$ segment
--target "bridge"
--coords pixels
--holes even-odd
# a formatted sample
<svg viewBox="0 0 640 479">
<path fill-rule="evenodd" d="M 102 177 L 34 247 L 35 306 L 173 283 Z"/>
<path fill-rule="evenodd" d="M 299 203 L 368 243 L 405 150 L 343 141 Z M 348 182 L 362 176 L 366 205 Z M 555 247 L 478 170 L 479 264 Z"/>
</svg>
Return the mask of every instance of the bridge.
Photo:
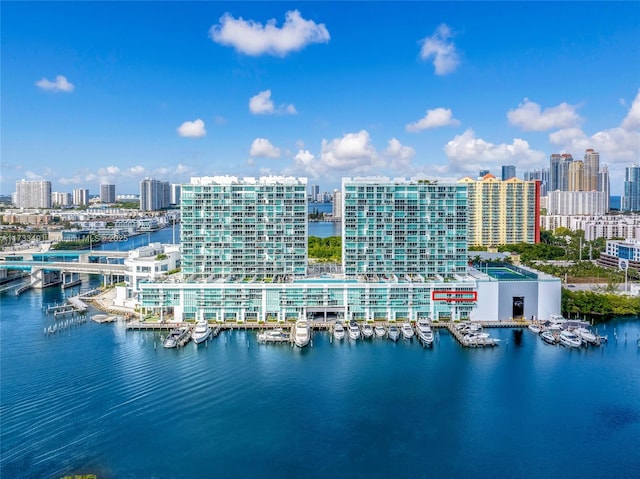
<svg viewBox="0 0 640 479">
<path fill-rule="evenodd" d="M 27 260 L 21 259 L 7 259 L 0 261 L 0 268 L 10 270 L 20 270 L 30 273 L 30 282 L 16 289 L 16 295 L 30 288 L 43 288 L 59 284 L 65 289 L 80 283 L 80 274 L 94 274 L 103 275 L 104 283 L 113 282 L 114 278 L 124 277 L 127 268 L 123 263 L 108 262 L 110 258 L 117 261 L 121 261 L 125 258 L 121 255 L 115 256 L 107 256 L 77 253 L 66 256 L 52 255 L 46 259 L 55 258 L 72 259 L 68 261 Z M 40 253 L 33 253 L 37 258 Z"/>
</svg>

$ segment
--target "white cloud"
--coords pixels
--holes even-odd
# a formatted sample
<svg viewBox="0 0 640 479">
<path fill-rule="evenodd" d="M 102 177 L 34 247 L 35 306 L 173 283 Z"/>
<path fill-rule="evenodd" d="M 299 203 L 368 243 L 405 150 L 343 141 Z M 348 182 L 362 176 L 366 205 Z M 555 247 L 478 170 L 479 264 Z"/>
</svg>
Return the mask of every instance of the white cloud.
<svg viewBox="0 0 640 479">
<path fill-rule="evenodd" d="M 445 24 L 441 24 L 431 36 L 421 40 L 422 44 L 420 55 L 423 60 L 427 60 L 433 57 L 433 62 L 436 75 L 445 75 L 454 71 L 460 63 L 457 51 L 454 43 L 448 41 L 453 35 L 450 28 Z"/>
<path fill-rule="evenodd" d="M 72 92 L 75 87 L 73 84 L 68 81 L 66 77 L 62 75 L 58 75 L 53 82 L 45 78 L 43 78 L 35 83 L 35 85 L 44 90 L 53 91 Z"/>
<path fill-rule="evenodd" d="M 582 119 L 576 112 L 576 107 L 563 102 L 557 106 L 547 108 L 542 111 L 540 105 L 525 98 L 523 102 L 519 104 L 518 108 L 509 111 L 507 114 L 510 124 L 517 126 L 526 131 L 543 131 L 555 128 L 568 128 L 578 125 Z"/>
<path fill-rule="evenodd" d="M 565 128 L 549 134 L 549 141 L 561 150 L 574 154 L 583 152 L 590 147 L 600 154 L 600 162 L 603 163 L 623 165 L 640 161 L 640 105 L 640 91 L 639 91 L 620 126 L 599 131 L 589 137 L 581 128 Z"/>
<path fill-rule="evenodd" d="M 43 176 L 36 173 L 32 171 L 29 170 L 24 173 L 24 174 L 27 180 L 33 180 L 31 181 L 42 180 L 43 178 Z"/>
<path fill-rule="evenodd" d="M 179 135 L 183 137 L 197 138 L 205 136 L 206 134 L 205 124 L 203 120 L 199 119 L 194 120 L 196 121 L 186 121 L 181 124 L 177 129 Z"/>
<path fill-rule="evenodd" d="M 274 147 L 268 139 L 262 138 L 256 138 L 253 142 L 250 149 L 250 155 L 253 157 L 257 157 L 276 158 L 280 157 L 280 152 L 279 148 Z"/>
<path fill-rule="evenodd" d="M 266 25 L 250 20 L 246 21 L 241 18 L 236 19 L 227 12 L 220 19 L 220 23 L 211 27 L 208 33 L 214 42 L 221 44 L 234 47 L 237 51 L 249 55 L 256 56 L 264 54 L 269 54 L 277 56 L 284 56 L 293 51 L 297 51 L 312 43 L 325 43 L 329 41 L 330 35 L 324 24 L 317 24 L 311 20 L 305 20 L 297 10 L 285 12 L 285 22 L 281 28 L 277 28 L 275 19 L 269 20 Z"/>
<path fill-rule="evenodd" d="M 640 128 L 640 89 L 637 94 L 627 115 L 623 121 L 621 127 L 627 130 L 638 129 Z"/>
<path fill-rule="evenodd" d="M 445 145 L 444 150 L 449 160 L 449 169 L 450 173 L 476 174 L 481 169 L 508 164 L 512 164 L 520 168 L 528 168 L 545 160 L 546 156 L 544 152 L 531 149 L 529 143 L 523 139 L 515 138 L 511 144 L 494 144 L 476 137 L 474 130 L 470 129 L 459 135 Z"/>
<path fill-rule="evenodd" d="M 390 160 L 389 168 L 405 176 L 410 176 L 411 170 L 411 161 L 416 152 L 412 147 L 402 145 L 396 138 L 393 138 L 388 141 L 388 146 L 384 153 Z"/>
<path fill-rule="evenodd" d="M 451 109 L 439 108 L 430 110 L 427 110 L 425 117 L 415 122 L 406 125 L 406 130 L 410 132 L 417 132 L 426 129 L 448 126 L 458 126 L 461 122 L 453 117 Z"/>
<path fill-rule="evenodd" d="M 297 112 L 293 104 L 285 105 L 281 105 L 276 108 L 271 98 L 271 90 L 267 89 L 250 98 L 249 103 L 249 109 L 252 114 L 273 114 L 277 113 L 296 114 Z"/>
</svg>

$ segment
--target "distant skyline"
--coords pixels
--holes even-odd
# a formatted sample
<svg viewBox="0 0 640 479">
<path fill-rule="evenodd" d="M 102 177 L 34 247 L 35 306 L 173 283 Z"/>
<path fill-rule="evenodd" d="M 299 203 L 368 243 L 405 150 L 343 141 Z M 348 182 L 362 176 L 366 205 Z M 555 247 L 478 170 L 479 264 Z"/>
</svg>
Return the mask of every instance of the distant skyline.
<svg viewBox="0 0 640 479">
<path fill-rule="evenodd" d="M 640 161 L 640 2 L 11 2 L 1 2 L 1 195 L 13 193 L 17 179 L 51 180 L 53 192 L 85 188 L 98 195 L 102 183 L 116 184 L 117 194 L 139 193 L 139 182 L 146 177 L 174 183 L 187 182 L 191 176 L 233 175 L 238 176 L 287 175 L 304 176 L 327 192 L 340 187 L 342 177 L 374 175 L 408 177 L 423 175 L 454 178 L 475 177 L 484 168 L 499 177 L 502 165 L 515 165 L 519 179 L 525 170 L 548 167 L 551 153 L 568 153 L 581 160 L 587 147 L 600 152 L 600 166 L 609 165 L 612 195 L 621 195 L 625 167 Z"/>
</svg>

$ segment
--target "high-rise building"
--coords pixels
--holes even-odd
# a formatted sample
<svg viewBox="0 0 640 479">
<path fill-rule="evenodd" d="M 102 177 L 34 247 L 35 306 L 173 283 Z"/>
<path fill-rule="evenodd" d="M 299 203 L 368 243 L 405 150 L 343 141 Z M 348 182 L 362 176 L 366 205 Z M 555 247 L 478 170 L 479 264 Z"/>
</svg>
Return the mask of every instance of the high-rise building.
<svg viewBox="0 0 640 479">
<path fill-rule="evenodd" d="M 540 193 L 542 197 L 547 195 L 549 180 L 549 170 L 545 168 L 542 169 L 525 171 L 523 177 L 524 181 L 532 181 L 537 180 L 541 182 L 540 189 Z"/>
<path fill-rule="evenodd" d="M 479 170 L 479 178 L 483 178 L 485 175 L 490 174 L 490 170 L 483 169 L 485 170 Z"/>
<path fill-rule="evenodd" d="M 503 165 L 502 168 L 502 181 L 504 181 L 508 179 L 516 177 L 516 167 L 513 165 Z"/>
<path fill-rule="evenodd" d="M 584 164 L 582 160 L 577 160 L 569 163 L 568 174 L 568 184 L 567 191 L 585 191 L 584 184 Z"/>
<path fill-rule="evenodd" d="M 100 189 L 100 201 L 103 203 L 108 203 L 108 204 L 116 202 L 116 190 L 114 184 L 101 184 Z"/>
<path fill-rule="evenodd" d="M 67 192 L 52 192 L 51 196 L 52 206 L 70 206 L 73 200 L 71 194 Z"/>
<path fill-rule="evenodd" d="M 468 190 L 467 229 L 468 242 L 470 246 L 494 246 L 506 244 L 529 243 L 538 243 L 540 239 L 540 182 L 536 180 L 532 181 L 524 181 L 517 178 L 501 181 L 490 175 L 481 180 L 475 181 L 470 178 L 464 178 L 458 183 L 466 185 Z"/>
<path fill-rule="evenodd" d="M 568 176 L 569 166 L 573 159 L 571 154 L 552 154 L 550 158 L 549 181 L 548 192 L 553 191 L 568 191 Z"/>
<path fill-rule="evenodd" d="M 231 277 L 244 278 L 272 279 L 305 276 L 307 269 L 307 189 L 306 179 L 289 177 L 238 178 L 229 176 L 192 178 L 190 183 L 182 185 L 181 212 L 182 271 L 188 280 L 205 281 Z"/>
<path fill-rule="evenodd" d="M 592 149 L 587 149 L 584 156 L 584 191 L 598 191 L 598 174 L 600 170 L 599 161 L 599 154 Z"/>
<path fill-rule="evenodd" d="M 433 183 L 426 180 L 410 180 L 375 177 L 371 178 L 342 178 L 343 204 L 342 224 L 343 232 L 342 257 L 344 274 L 348 279 L 361 276 L 384 277 L 419 275 L 430 278 L 442 277 L 447 278 L 466 273 L 467 263 L 467 231 L 466 222 L 467 194 L 465 185 L 459 184 Z"/>
<path fill-rule="evenodd" d="M 78 188 L 73 190 L 73 204 L 77 206 L 88 206 L 89 202 L 89 189 Z"/>
<path fill-rule="evenodd" d="M 16 196 L 15 202 L 17 207 L 22 208 L 51 208 L 51 181 L 41 180 L 30 181 L 25 179 L 16 182 Z"/>
<path fill-rule="evenodd" d="M 174 205 L 178 205 L 180 204 L 181 192 L 181 184 L 171 184 L 170 189 L 171 193 L 170 194 L 170 204 Z"/>
<path fill-rule="evenodd" d="M 605 208 L 608 214 L 610 207 L 610 182 L 609 173 L 607 165 L 603 165 L 600 169 L 598 173 L 598 178 L 597 191 L 603 192 L 605 197 Z"/>
<path fill-rule="evenodd" d="M 146 178 L 140 182 L 140 211 L 157 211 L 163 209 L 168 208 L 170 204 L 170 187 L 169 183 L 154 179 Z"/>
<path fill-rule="evenodd" d="M 621 200 L 621 211 L 633 211 L 635 212 L 640 211 L 640 165 L 634 164 L 625 168 L 624 191 Z"/>
<path fill-rule="evenodd" d="M 318 201 L 318 197 L 320 192 L 319 187 L 320 189 L 319 185 L 310 185 L 309 190 L 309 200 L 313 202 Z"/>
<path fill-rule="evenodd" d="M 589 215 L 593 216 L 600 215 L 604 215 L 608 212 L 607 203 L 604 192 L 598 191 L 550 191 L 548 194 L 547 207 L 547 215 Z"/>
<path fill-rule="evenodd" d="M 342 206 L 343 202 L 342 198 L 342 192 L 336 189 L 335 188 L 333 196 L 332 211 L 332 216 L 339 221 L 342 217 Z"/>
</svg>

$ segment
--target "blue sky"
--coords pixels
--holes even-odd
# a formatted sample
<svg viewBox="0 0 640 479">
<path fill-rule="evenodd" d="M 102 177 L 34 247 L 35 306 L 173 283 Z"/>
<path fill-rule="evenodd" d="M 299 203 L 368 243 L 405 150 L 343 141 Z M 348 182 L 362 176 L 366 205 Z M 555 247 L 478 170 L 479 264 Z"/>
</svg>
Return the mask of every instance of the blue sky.
<svg viewBox="0 0 640 479">
<path fill-rule="evenodd" d="M 549 154 L 566 152 L 581 160 L 586 148 L 594 148 L 610 169 L 612 194 L 621 194 L 624 166 L 640 162 L 640 2 L 405 2 L 33 2 L 1 2 L 1 115 L 1 194 L 11 194 L 18 179 L 50 179 L 54 192 L 83 187 L 96 195 L 102 182 L 116 183 L 117 193 L 138 193 L 140 179 L 151 177 L 172 182 L 188 182 L 191 176 L 284 174 L 307 177 L 325 192 L 340 186 L 341 177 L 359 175 L 464 177 L 486 168 L 499 175 L 501 165 L 516 164 L 519 178 L 526 169 L 547 167 Z"/>
</svg>

